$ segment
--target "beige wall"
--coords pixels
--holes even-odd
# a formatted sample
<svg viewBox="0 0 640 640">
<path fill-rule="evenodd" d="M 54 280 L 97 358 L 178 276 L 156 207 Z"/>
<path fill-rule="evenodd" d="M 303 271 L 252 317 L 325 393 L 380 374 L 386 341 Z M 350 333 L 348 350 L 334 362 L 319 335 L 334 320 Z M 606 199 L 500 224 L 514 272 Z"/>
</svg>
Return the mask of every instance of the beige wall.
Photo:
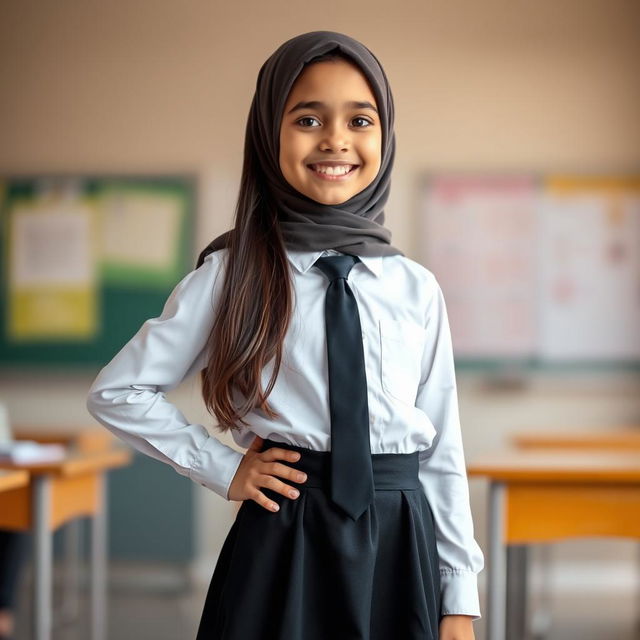
<svg viewBox="0 0 640 640">
<path fill-rule="evenodd" d="M 413 242 L 415 184 L 422 171 L 438 169 L 578 170 L 631 171 L 640 169 L 640 73 L 639 4 L 617 0 L 414 2 L 320 3 L 135 0 L 102 3 L 64 0 L 53 1 L 0 3 L 0 172 L 69 171 L 194 171 L 203 179 L 197 248 L 229 227 L 239 179 L 244 127 L 258 69 L 264 60 L 283 40 L 305 31 L 320 29 L 343 31 L 365 42 L 383 62 L 396 98 L 397 161 L 386 219 L 397 245 L 413 258 L 420 254 Z M 486 394 L 473 374 L 460 375 L 461 412 L 467 458 L 521 426 L 596 425 L 640 420 L 636 381 L 625 376 L 588 381 L 541 379 L 517 394 Z M 14 419 L 46 425 L 53 413 L 79 425 L 88 420 L 83 401 L 92 376 L 43 376 L 3 377 L 0 391 Z M 202 572 L 210 577 L 211 561 L 231 522 L 234 506 L 197 487 L 201 509 Z M 193 420 L 207 420 L 193 380 L 171 396 Z M 484 549 L 486 496 L 481 481 L 471 481 L 477 535 Z M 601 544 L 599 556 L 607 562 L 614 556 Z M 628 561 L 631 545 L 615 548 Z"/>
<path fill-rule="evenodd" d="M 24 1 L 0 4 L 0 171 L 65 170 L 195 170 L 206 182 L 199 247 L 229 224 L 240 172 L 244 126 L 259 66 L 282 41 L 305 30 L 328 29 L 343 31 L 365 42 L 382 61 L 393 88 L 397 109 L 397 161 L 387 219 L 397 244 L 412 254 L 412 186 L 420 171 L 431 169 L 631 170 L 640 167 L 640 82 L 638 78 L 640 7 L 621 0 L 575 0 L 531 2 L 384 2 L 352 3 L 328 1 L 321 3 L 136 0 L 99 3 L 64 0 L 49 2 Z"/>
</svg>

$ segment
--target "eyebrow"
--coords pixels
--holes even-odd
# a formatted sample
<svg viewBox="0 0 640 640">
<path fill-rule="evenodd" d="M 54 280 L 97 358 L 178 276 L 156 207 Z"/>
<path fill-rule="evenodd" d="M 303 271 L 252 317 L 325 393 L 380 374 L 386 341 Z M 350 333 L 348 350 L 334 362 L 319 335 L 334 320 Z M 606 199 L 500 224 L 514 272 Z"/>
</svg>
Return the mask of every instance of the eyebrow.
<svg viewBox="0 0 640 640">
<path fill-rule="evenodd" d="M 287 115 L 299 110 L 310 109 L 322 109 L 327 107 L 326 103 L 319 101 L 301 101 L 288 111 Z M 344 107 L 356 109 L 368 109 L 372 110 L 378 115 L 378 111 L 374 106 L 374 105 L 367 101 L 352 101 L 344 104 Z"/>
</svg>

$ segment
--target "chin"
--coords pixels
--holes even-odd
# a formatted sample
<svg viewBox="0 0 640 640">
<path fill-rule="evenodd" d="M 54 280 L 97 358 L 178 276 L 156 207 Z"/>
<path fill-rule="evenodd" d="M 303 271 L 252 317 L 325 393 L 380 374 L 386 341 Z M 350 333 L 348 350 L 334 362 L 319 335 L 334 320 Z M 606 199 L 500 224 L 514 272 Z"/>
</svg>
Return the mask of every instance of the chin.
<svg viewBox="0 0 640 640">
<path fill-rule="evenodd" d="M 308 192 L 304 192 L 306 196 L 322 204 L 329 205 L 336 205 L 341 204 L 347 201 L 355 195 L 355 192 L 353 193 L 350 192 L 346 194 L 337 194 L 330 196 L 326 194 L 321 194 Z"/>
</svg>

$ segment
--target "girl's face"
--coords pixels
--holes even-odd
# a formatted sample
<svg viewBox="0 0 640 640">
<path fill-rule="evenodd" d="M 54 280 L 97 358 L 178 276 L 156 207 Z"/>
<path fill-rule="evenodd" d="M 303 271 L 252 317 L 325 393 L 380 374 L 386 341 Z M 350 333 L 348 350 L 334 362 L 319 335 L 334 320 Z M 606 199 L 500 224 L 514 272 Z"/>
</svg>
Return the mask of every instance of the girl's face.
<svg viewBox="0 0 640 640">
<path fill-rule="evenodd" d="M 315 63 L 307 66 L 296 80 L 286 102 L 281 123 L 279 163 L 284 177 L 297 191 L 322 204 L 333 205 L 345 202 L 368 186 L 376 177 L 381 165 L 382 130 L 375 99 L 366 79 L 357 66 L 346 61 L 337 60 Z"/>
</svg>

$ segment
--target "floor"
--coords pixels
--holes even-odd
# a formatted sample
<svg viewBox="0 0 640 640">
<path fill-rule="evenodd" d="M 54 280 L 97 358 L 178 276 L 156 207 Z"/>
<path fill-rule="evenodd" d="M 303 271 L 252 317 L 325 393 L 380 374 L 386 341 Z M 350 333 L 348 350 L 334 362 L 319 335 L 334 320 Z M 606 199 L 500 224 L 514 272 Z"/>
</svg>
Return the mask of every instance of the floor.
<svg viewBox="0 0 640 640">
<path fill-rule="evenodd" d="M 109 595 L 108 640 L 187 640 L 195 637 L 205 593 L 199 590 L 177 593 L 169 591 L 149 596 L 138 588 L 133 590 L 112 589 Z M 635 618 L 640 619 L 636 594 L 608 594 L 573 597 L 556 595 L 551 613 L 551 626 L 544 640 L 640 640 L 640 621 L 634 629 Z M 58 604 L 54 615 L 55 627 L 52 640 L 88 640 L 88 624 L 86 603 L 82 599 L 80 603 L 81 614 L 78 621 L 65 623 L 63 619 L 64 613 Z M 22 584 L 21 602 L 26 603 L 20 607 L 15 640 L 29 640 L 29 584 Z M 481 619 L 474 623 L 476 640 L 485 640 L 485 620 Z M 507 640 L 530 640 L 510 638 Z"/>
</svg>

